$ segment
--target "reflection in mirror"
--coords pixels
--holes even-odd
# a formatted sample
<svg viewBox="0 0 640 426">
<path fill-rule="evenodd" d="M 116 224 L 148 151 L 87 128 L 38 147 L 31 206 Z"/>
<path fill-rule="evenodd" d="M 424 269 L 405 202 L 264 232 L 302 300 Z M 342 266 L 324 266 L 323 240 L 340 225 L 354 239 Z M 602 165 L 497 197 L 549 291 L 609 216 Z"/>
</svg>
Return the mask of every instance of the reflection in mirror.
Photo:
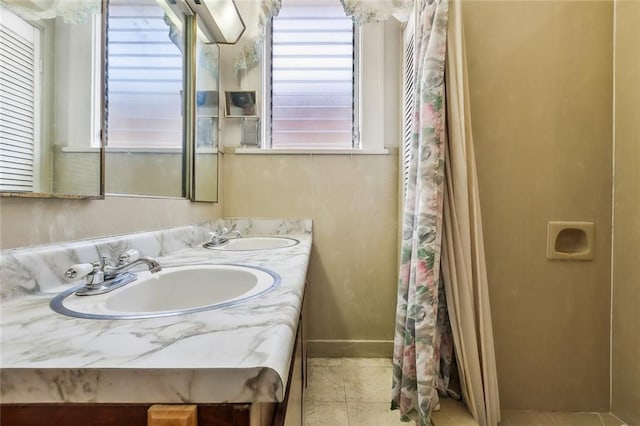
<svg viewBox="0 0 640 426">
<path fill-rule="evenodd" d="M 1 195 L 22 196 L 89 198 L 99 198 L 102 194 L 101 172 L 102 164 L 101 143 L 103 38 L 102 5 L 99 0 L 70 0 L 62 2 L 39 2 L 27 0 L 4 0 L 0 6 L 0 64 L 3 69 L 0 78 L 0 187 Z"/>
<path fill-rule="evenodd" d="M 231 44 L 235 44 L 240 38 L 245 30 L 245 25 L 239 12 L 234 0 L 185 0 L 189 8 L 199 17 L 199 21 L 198 25 L 208 43 Z"/>
<path fill-rule="evenodd" d="M 219 49 L 217 45 L 205 44 L 197 37 L 196 50 L 196 111 L 195 146 L 193 172 L 193 189 L 192 200 L 213 202 L 217 201 L 218 187 L 218 158 L 219 100 L 219 79 L 218 72 Z"/>
<path fill-rule="evenodd" d="M 225 115 L 228 117 L 257 117 L 256 91 L 227 91 L 225 94 Z"/>
<path fill-rule="evenodd" d="M 167 11 L 155 0 L 109 0 L 108 6 L 107 69 L 107 110 L 106 193 L 121 194 L 178 197 L 184 196 L 182 95 L 183 87 L 183 40 L 181 33 L 184 17 Z"/>
</svg>

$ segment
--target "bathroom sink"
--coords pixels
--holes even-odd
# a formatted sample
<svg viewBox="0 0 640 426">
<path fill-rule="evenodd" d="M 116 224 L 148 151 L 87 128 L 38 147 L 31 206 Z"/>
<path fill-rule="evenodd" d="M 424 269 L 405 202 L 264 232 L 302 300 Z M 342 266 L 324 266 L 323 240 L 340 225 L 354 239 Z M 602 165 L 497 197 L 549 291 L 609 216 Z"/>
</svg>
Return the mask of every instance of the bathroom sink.
<svg viewBox="0 0 640 426">
<path fill-rule="evenodd" d="M 137 280 L 125 286 L 105 294 L 90 296 L 78 296 L 74 294 L 78 287 L 71 288 L 55 297 L 50 305 L 54 311 L 68 316 L 92 319 L 138 319 L 160 317 L 197 312 L 235 305 L 270 291 L 280 283 L 280 277 L 276 273 L 262 268 L 240 265 L 191 265 L 186 266 L 166 268 L 157 273 L 139 272 Z"/>
<path fill-rule="evenodd" d="M 219 245 L 215 245 L 209 242 L 204 244 L 205 248 L 218 250 L 237 251 L 260 250 L 281 248 L 293 246 L 299 243 L 299 241 L 295 239 L 283 237 L 242 237 L 240 238 L 233 238 L 224 243 Z"/>
</svg>

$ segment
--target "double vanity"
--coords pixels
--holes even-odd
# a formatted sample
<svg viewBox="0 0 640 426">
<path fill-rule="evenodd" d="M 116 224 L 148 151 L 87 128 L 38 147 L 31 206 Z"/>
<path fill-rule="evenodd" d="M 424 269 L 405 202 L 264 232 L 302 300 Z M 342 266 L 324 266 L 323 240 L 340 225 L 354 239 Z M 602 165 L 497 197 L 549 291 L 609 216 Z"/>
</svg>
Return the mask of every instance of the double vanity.
<svg viewBox="0 0 640 426">
<path fill-rule="evenodd" d="M 10 424 L 82 424 L 100 412 L 100 425 L 146 425 L 148 408 L 157 404 L 197 405 L 198 426 L 300 424 L 303 368 L 302 305 L 311 245 L 311 221 L 249 220 L 221 220 L 211 223 L 115 237 L 3 251 L 0 263 L 1 316 L 0 330 L 1 417 Z M 93 295 L 81 295 L 101 262 L 116 262 L 133 253 L 157 261 L 161 269 L 151 272 L 145 261 L 122 274 L 133 273 L 135 280 L 115 289 Z M 212 234 L 226 227 L 240 234 L 212 245 Z M 80 274 L 67 273 L 75 268 Z"/>
</svg>

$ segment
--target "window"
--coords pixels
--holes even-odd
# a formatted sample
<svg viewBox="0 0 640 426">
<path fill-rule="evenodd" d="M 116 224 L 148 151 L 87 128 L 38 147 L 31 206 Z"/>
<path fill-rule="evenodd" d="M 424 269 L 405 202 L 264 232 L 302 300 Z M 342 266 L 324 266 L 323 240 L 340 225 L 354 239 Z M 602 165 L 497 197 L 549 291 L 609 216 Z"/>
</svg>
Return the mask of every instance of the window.
<svg viewBox="0 0 640 426">
<path fill-rule="evenodd" d="M 108 136 L 107 147 L 112 148 L 182 148 L 182 115 L 181 92 L 183 88 L 183 76 L 182 53 L 170 38 L 170 27 L 165 21 L 165 11 L 153 0 L 109 0 L 108 30 L 107 94 L 108 104 Z"/>
<path fill-rule="evenodd" d="M 271 25 L 271 35 L 270 54 L 266 54 L 271 86 L 267 93 L 267 118 L 265 147 L 276 149 L 348 149 L 359 148 L 357 118 L 357 62 L 358 52 L 354 25 L 351 18 L 346 16 L 339 0 L 326 1 L 320 6 L 300 5 L 293 2 L 284 2 L 278 16 L 273 18 Z"/>
<path fill-rule="evenodd" d="M 2 90 L 2 100 L 0 104 L 0 191 L 34 191 L 37 179 L 37 158 L 40 142 L 40 76 L 39 72 L 40 62 L 40 30 L 1 6 L 0 31 L 0 86 Z"/>
</svg>

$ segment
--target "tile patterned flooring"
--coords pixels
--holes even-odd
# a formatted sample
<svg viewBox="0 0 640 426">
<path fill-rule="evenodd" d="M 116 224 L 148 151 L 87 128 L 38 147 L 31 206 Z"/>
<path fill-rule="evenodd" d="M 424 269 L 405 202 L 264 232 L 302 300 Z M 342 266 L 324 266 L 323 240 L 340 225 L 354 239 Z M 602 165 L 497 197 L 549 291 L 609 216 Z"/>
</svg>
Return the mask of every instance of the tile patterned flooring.
<svg viewBox="0 0 640 426">
<path fill-rule="evenodd" d="M 525 411 L 519 410 L 503 410 L 501 414 L 502 420 L 499 426 L 626 426 L 624 422 L 612 415 L 607 413 L 574 413 L 552 412 Z"/>
<path fill-rule="evenodd" d="M 390 411 L 391 374 L 391 360 L 382 358 L 308 358 L 308 382 L 305 394 L 305 426 L 407 426 L 412 424 L 399 422 L 399 411 Z M 500 426 L 620 426 L 625 424 L 611 414 L 593 413 L 560 413 L 513 410 L 503 410 Z M 433 415 L 434 426 L 477 426 L 477 422 L 473 419 L 462 404 L 452 400 L 441 400 L 442 409 Z"/>
</svg>

